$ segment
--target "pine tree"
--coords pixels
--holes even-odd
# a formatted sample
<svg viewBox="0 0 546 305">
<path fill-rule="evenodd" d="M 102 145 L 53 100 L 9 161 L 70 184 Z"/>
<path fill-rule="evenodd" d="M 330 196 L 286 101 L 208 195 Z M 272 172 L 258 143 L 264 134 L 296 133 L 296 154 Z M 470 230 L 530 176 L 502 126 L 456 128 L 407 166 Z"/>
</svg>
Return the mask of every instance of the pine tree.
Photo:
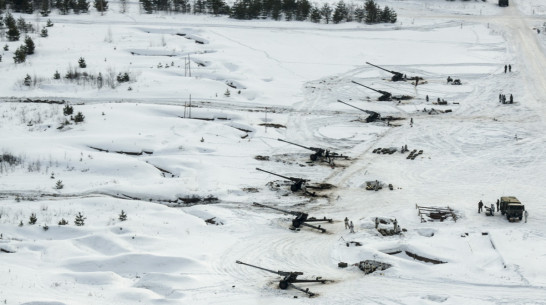
<svg viewBox="0 0 546 305">
<path fill-rule="evenodd" d="M 40 13 L 43 17 L 47 17 L 50 13 L 51 12 L 49 2 L 49 0 L 42 0 Z"/>
<path fill-rule="evenodd" d="M 47 28 L 43 27 L 45 28 L 42 28 L 40 35 L 40 36 L 46 38 L 44 37 L 48 37 L 48 32 Z"/>
<path fill-rule="evenodd" d="M 296 5 L 296 1 L 294 0 L 284 0 L 282 6 L 282 10 L 285 16 L 285 20 L 289 21 L 293 19 L 295 15 L 297 7 Z"/>
<path fill-rule="evenodd" d="M 46 25 L 46 27 L 52 27 L 54 25 L 50 19 L 48 19 Z"/>
<path fill-rule="evenodd" d="M 20 32 L 18 28 L 15 20 L 11 13 L 7 13 L 7 14 L 4 20 L 5 24 L 8 29 L 7 33 L 7 37 L 9 41 L 18 41 L 20 37 Z"/>
<path fill-rule="evenodd" d="M 140 0 L 141 6 L 142 4 L 142 9 L 148 14 L 152 14 L 154 6 L 153 5 L 152 0 Z"/>
<path fill-rule="evenodd" d="M 273 18 L 275 20 L 279 20 L 281 19 L 282 7 L 282 0 L 270 0 L 272 1 L 271 6 L 271 18 Z"/>
<path fill-rule="evenodd" d="M 126 213 L 122 210 L 120 214 L 118 219 L 121 221 L 126 221 L 127 219 L 127 214 L 124 214 Z"/>
<path fill-rule="evenodd" d="M 80 112 L 78 112 L 74 118 L 74 122 L 77 123 L 83 122 L 85 118 L 85 116 Z"/>
<path fill-rule="evenodd" d="M 389 7 L 387 6 L 386 5 L 382 11 L 381 10 L 380 17 L 380 21 L 384 23 L 390 23 L 391 17 L 391 11 Z"/>
<path fill-rule="evenodd" d="M 36 217 L 35 213 L 32 213 L 29 219 L 29 223 L 30 225 L 34 225 L 37 221 L 37 217 Z"/>
<path fill-rule="evenodd" d="M 333 23 L 337 24 L 344 20 L 346 20 L 347 16 L 347 9 L 345 4 L 342 0 L 340 1 L 339 1 L 335 8 L 334 13 L 332 19 Z"/>
<path fill-rule="evenodd" d="M 75 220 L 74 222 L 76 226 L 84 226 L 86 218 L 87 217 L 85 217 L 80 213 L 82 212 L 78 212 L 78 215 L 76 215 Z"/>
<path fill-rule="evenodd" d="M 332 9 L 328 3 L 324 3 L 320 10 L 320 12 L 324 19 L 327 24 L 330 22 L 332 13 Z"/>
<path fill-rule="evenodd" d="M 360 23 L 364 21 L 365 17 L 365 11 L 363 7 L 357 7 L 354 12 L 354 17 L 356 21 Z"/>
<path fill-rule="evenodd" d="M 13 58 L 15 63 L 22 63 L 26 61 L 26 50 L 25 46 L 21 45 L 14 53 L 15 56 Z"/>
<path fill-rule="evenodd" d="M 25 39 L 25 47 L 26 53 L 27 55 L 31 55 L 34 54 L 35 49 L 35 45 L 32 39 L 28 36 L 26 36 Z"/>
<path fill-rule="evenodd" d="M 68 224 L 68 220 L 67 222 L 63 217 L 58 223 L 58 225 L 67 225 Z"/>
<path fill-rule="evenodd" d="M 310 20 L 315 23 L 320 23 L 321 19 L 321 14 L 319 8 L 315 6 L 312 7 L 310 15 Z"/>
<path fill-rule="evenodd" d="M 104 12 L 108 10 L 108 1 L 104 0 L 95 0 L 94 2 L 94 6 L 96 10 L 100 12 Z"/>
<path fill-rule="evenodd" d="M 305 21 L 309 16 L 311 9 L 311 3 L 307 0 L 296 0 L 296 14 L 295 19 L 299 21 Z"/>
<path fill-rule="evenodd" d="M 197 0 L 194 5 L 194 13 L 197 14 L 201 14 L 206 13 L 206 9 L 205 2 L 204 0 Z"/>
<path fill-rule="evenodd" d="M 64 187 L 64 185 L 61 180 L 58 180 L 55 185 L 55 188 L 58 189 L 63 189 Z"/>
<path fill-rule="evenodd" d="M 63 109 L 63 114 L 66 116 L 72 115 L 73 113 L 73 107 L 69 105 L 65 105 Z"/>
<path fill-rule="evenodd" d="M 365 4 L 365 12 L 366 10 L 365 22 L 369 24 L 377 23 L 379 21 L 380 17 L 380 9 L 374 0 L 367 0 Z"/>
</svg>

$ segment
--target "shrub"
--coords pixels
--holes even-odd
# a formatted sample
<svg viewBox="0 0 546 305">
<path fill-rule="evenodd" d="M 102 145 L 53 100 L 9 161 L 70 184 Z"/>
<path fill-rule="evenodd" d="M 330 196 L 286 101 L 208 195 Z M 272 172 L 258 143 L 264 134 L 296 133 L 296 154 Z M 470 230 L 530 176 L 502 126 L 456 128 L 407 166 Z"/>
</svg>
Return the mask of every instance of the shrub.
<svg viewBox="0 0 546 305">
<path fill-rule="evenodd" d="M 58 180 L 56 183 L 55 188 L 58 189 L 63 189 L 64 187 L 64 185 L 61 180 Z"/>
<path fill-rule="evenodd" d="M 29 219 L 29 223 L 30 225 L 34 225 L 37 221 L 37 217 L 36 217 L 35 213 L 32 213 Z"/>
<path fill-rule="evenodd" d="M 119 216 L 119 220 L 121 221 L 125 221 L 127 220 L 127 216 L 123 210 L 122 210 Z"/>
<path fill-rule="evenodd" d="M 85 116 L 80 112 L 78 112 L 74 118 L 74 121 L 77 123 L 83 122 L 85 118 Z"/>
<path fill-rule="evenodd" d="M 79 67 L 82 68 L 86 68 L 86 63 L 84 58 L 82 57 L 80 57 L 78 61 Z"/>
</svg>

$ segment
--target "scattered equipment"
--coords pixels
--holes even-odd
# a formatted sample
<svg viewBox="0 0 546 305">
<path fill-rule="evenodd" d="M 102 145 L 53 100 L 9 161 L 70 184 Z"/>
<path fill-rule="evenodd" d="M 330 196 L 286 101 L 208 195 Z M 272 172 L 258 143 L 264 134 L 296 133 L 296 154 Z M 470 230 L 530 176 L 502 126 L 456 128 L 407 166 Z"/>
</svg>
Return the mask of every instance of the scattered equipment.
<svg viewBox="0 0 546 305">
<path fill-rule="evenodd" d="M 525 207 L 516 197 L 512 196 L 505 196 L 500 198 L 500 210 L 502 215 L 506 215 L 506 216 L 509 221 L 513 218 L 519 218 L 519 220 L 522 220 L 523 215 L 525 208 Z"/>
<path fill-rule="evenodd" d="M 297 279 L 298 276 L 303 275 L 303 272 L 296 272 L 276 271 L 253 265 L 242 262 L 237 259 L 236 263 L 248 266 L 269 272 L 277 274 L 283 277 L 279 282 L 279 288 L 284 290 L 290 287 L 296 289 L 305 293 L 311 297 L 315 295 L 313 292 L 309 291 L 309 288 L 303 289 L 293 284 L 295 283 L 304 283 L 319 282 L 323 284 L 332 280 L 326 280 L 319 277 L 314 278 L 316 279 Z"/>
<path fill-rule="evenodd" d="M 271 174 L 285 179 L 294 182 L 290 187 L 290 188 L 292 192 L 296 192 L 302 189 L 303 184 L 304 184 L 307 182 L 309 182 L 309 180 L 300 178 L 290 177 L 285 176 L 281 175 L 268 171 L 258 168 L 255 169 L 257 170 Z"/>
<path fill-rule="evenodd" d="M 290 211 L 277 208 L 261 204 L 254 202 L 255 206 L 267 208 L 279 211 L 284 213 L 289 214 L 296 216 L 292 221 L 291 230 L 296 230 L 301 226 L 305 226 L 321 231 L 323 234 L 327 230 L 323 228 L 319 225 L 317 226 L 313 225 L 307 223 L 309 222 L 325 222 L 332 223 L 333 221 L 332 219 L 328 219 L 324 216 L 321 220 L 314 217 L 311 217 L 306 213 L 295 211 Z"/>
<path fill-rule="evenodd" d="M 323 148 L 308 147 L 298 144 L 281 139 L 277 140 L 283 142 L 290 144 L 306 149 L 313 151 L 314 151 L 314 153 L 310 155 L 310 160 L 314 162 L 320 158 L 321 161 L 325 161 L 330 164 L 333 165 L 333 163 L 334 159 L 338 158 L 349 159 L 349 157 L 333 152 L 328 151 L 330 150 L 321 149 Z"/>
<path fill-rule="evenodd" d="M 451 217 L 451 218 L 455 223 L 457 219 L 457 216 L 453 210 L 449 206 L 445 208 L 438 207 L 434 207 L 420 206 L 416 204 L 416 209 L 418 209 L 418 214 L 421 218 L 421 222 L 434 221 L 438 220 L 443 221 Z"/>
<path fill-rule="evenodd" d="M 349 106 L 369 114 L 369 115 L 366 119 L 366 121 L 367 123 L 376 121 L 381 119 L 381 115 L 379 113 L 367 110 L 362 109 L 344 102 L 340 100 L 337 101 L 339 102 Z"/>
</svg>

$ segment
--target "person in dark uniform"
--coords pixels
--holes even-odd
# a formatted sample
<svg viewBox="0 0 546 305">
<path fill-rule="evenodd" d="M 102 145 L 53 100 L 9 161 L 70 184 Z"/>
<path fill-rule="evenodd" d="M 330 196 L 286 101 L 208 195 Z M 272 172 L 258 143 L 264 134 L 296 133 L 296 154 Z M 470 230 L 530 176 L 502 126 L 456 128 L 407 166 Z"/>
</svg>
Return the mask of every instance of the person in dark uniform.
<svg viewBox="0 0 546 305">
<path fill-rule="evenodd" d="M 483 203 L 481 199 L 478 204 L 478 213 L 481 213 L 483 207 Z"/>
</svg>

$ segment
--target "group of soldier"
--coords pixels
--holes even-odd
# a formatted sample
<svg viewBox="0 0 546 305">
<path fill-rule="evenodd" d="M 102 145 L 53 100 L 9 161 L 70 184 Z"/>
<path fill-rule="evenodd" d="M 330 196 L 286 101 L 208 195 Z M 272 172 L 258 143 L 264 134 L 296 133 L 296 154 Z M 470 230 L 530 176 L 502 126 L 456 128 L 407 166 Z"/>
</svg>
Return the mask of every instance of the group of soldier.
<svg viewBox="0 0 546 305">
<path fill-rule="evenodd" d="M 354 225 L 352 221 L 349 221 L 348 217 L 345 217 L 344 224 L 345 222 L 345 229 L 349 229 L 350 231 L 350 233 L 355 233 L 354 229 Z"/>
<path fill-rule="evenodd" d="M 510 94 L 509 99 L 507 102 L 506 95 L 502 94 L 499 94 L 499 103 L 506 104 L 513 104 L 513 96 L 514 95 Z"/>
<path fill-rule="evenodd" d="M 505 65 L 504 68 L 504 73 L 511 72 L 511 64 L 507 65 Z"/>
</svg>

